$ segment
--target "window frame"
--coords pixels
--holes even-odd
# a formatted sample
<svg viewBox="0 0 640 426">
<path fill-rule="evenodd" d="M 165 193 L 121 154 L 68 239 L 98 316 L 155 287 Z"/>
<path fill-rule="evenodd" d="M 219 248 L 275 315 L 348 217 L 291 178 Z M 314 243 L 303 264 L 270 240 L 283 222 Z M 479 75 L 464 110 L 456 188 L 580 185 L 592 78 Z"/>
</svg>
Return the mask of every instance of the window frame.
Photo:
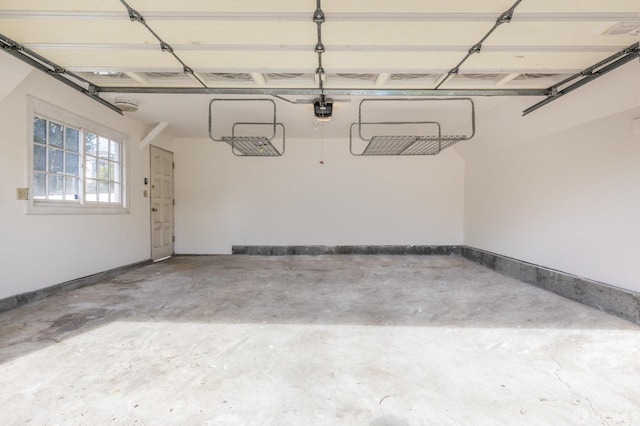
<svg viewBox="0 0 640 426">
<path fill-rule="evenodd" d="M 123 155 L 122 157 L 123 144 L 120 142 L 95 131 L 87 129 L 83 134 L 84 144 L 85 151 L 82 154 L 84 168 L 82 186 L 83 191 L 82 202 L 87 205 L 112 206 L 123 205 L 122 191 L 123 183 Z M 100 193 L 96 192 L 96 200 L 89 200 L 86 193 L 88 181 L 93 181 L 96 186 L 96 191 L 100 184 L 107 184 L 108 188 L 112 184 L 120 186 L 120 202 L 100 201 Z M 95 154 L 86 151 L 87 137 L 89 134 L 94 136 L 96 140 L 96 149 Z M 95 162 L 95 176 L 88 177 L 86 167 L 89 157 Z M 107 157 L 102 156 L 99 148 L 101 139 L 107 140 Z M 108 171 L 108 175 L 106 179 L 99 176 L 100 166 L 101 161 L 105 163 Z M 116 161 L 110 157 L 112 146 L 117 143 L 118 147 L 119 157 Z M 118 164 L 119 176 L 117 180 L 111 177 L 112 164 Z"/>
<path fill-rule="evenodd" d="M 28 157 L 28 178 L 29 192 L 27 214 L 129 214 L 129 209 L 129 171 L 128 167 L 129 151 L 129 140 L 128 136 L 99 123 L 33 97 L 28 97 L 27 126 L 26 130 Z M 34 120 L 36 116 L 80 131 L 79 140 L 79 200 L 62 200 L 34 199 L 35 182 L 34 157 Z M 116 203 L 93 201 L 87 201 L 85 192 L 87 179 L 86 174 L 86 163 L 87 159 L 86 146 L 86 138 L 88 133 L 105 138 L 118 143 L 120 147 L 120 169 L 121 203 Z M 49 175 L 47 163 L 47 176 Z"/>
<path fill-rule="evenodd" d="M 48 123 L 45 127 L 45 139 L 44 143 L 36 142 L 34 137 L 32 142 L 33 146 L 33 156 L 36 146 L 44 148 L 45 159 L 44 170 L 39 169 L 35 170 L 35 159 L 31 162 L 33 168 L 32 179 L 38 174 L 42 174 L 45 178 L 46 186 L 50 186 L 50 176 L 56 176 L 66 180 L 69 176 L 78 180 L 77 185 L 80 190 L 81 172 L 82 174 L 81 163 L 81 141 L 80 139 L 81 131 L 66 123 L 61 122 L 61 120 L 51 119 L 40 114 L 35 114 L 32 123 L 35 123 L 36 117 Z M 62 126 L 66 129 L 72 129 L 78 131 L 78 151 L 73 151 L 66 148 L 66 134 L 62 134 L 62 146 L 56 146 L 50 143 L 50 127 L 52 123 Z M 66 199 L 66 183 L 63 183 L 63 190 L 62 199 L 35 199 L 35 182 L 32 186 L 34 194 L 34 201 L 39 202 L 47 201 L 64 204 L 76 204 L 80 201 L 81 191 L 77 191 L 78 198 L 74 199 Z M 51 161 L 51 152 L 60 152 L 62 163 L 62 172 L 53 173 L 50 171 Z M 78 155 L 77 171 L 76 175 L 71 175 L 66 172 L 67 154 Z M 48 197 L 52 194 L 46 194 Z"/>
</svg>

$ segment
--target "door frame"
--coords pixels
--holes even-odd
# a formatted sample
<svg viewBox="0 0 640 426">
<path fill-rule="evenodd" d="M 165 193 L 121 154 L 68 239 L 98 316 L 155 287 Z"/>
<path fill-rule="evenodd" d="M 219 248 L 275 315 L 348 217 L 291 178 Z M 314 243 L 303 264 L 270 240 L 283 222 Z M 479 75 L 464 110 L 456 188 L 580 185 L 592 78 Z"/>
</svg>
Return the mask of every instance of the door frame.
<svg viewBox="0 0 640 426">
<path fill-rule="evenodd" d="M 148 207 L 149 211 L 150 240 L 150 259 L 154 262 L 164 260 L 175 255 L 175 187 L 174 183 L 175 179 L 174 172 L 175 168 L 174 153 L 164 148 L 149 144 L 149 187 L 148 191 L 149 199 Z M 153 175 L 152 171 L 153 155 L 152 151 L 155 149 L 171 154 L 172 164 L 171 182 L 172 190 L 172 200 L 171 207 L 172 211 L 171 218 L 172 216 L 171 227 L 171 255 L 157 259 L 153 259 L 153 213 L 152 209 L 153 203 Z"/>
</svg>

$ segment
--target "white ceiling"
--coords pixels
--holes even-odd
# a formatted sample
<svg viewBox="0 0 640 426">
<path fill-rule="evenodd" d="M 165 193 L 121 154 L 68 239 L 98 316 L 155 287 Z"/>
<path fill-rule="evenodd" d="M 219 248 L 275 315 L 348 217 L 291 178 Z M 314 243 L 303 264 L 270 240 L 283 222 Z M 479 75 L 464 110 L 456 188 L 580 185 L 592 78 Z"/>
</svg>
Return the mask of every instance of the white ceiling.
<svg viewBox="0 0 640 426">
<path fill-rule="evenodd" d="M 322 40 L 326 48 L 322 63 L 327 73 L 325 85 L 326 89 L 433 89 L 491 28 L 499 16 L 513 5 L 514 0 L 428 0 L 322 0 L 326 21 L 322 26 Z M 140 13 L 148 24 L 209 88 L 318 88 L 315 72 L 319 60 L 313 49 L 317 41 L 317 30 L 312 18 L 317 1 L 283 0 L 266 2 L 255 0 L 218 1 L 208 0 L 128 0 L 129 5 Z M 523 0 L 516 8 L 511 23 L 501 25 L 483 43 L 481 52 L 470 56 L 458 73 L 444 82 L 441 89 L 543 89 L 639 41 L 640 9 L 638 0 Z M 197 80 L 183 71 L 183 67 L 171 54 L 161 51 L 159 42 L 142 24 L 130 20 L 124 5 L 118 0 L 3 0 L 0 4 L 0 32 L 69 71 L 77 73 L 100 87 L 202 87 Z M 212 95 L 137 95 L 126 95 L 140 100 L 140 111 L 133 115 L 148 122 L 171 121 L 171 133 L 186 136 L 203 136 L 206 132 L 207 105 Z M 292 105 L 279 101 L 278 105 L 285 112 L 308 110 L 308 125 L 314 124 L 309 105 Z M 623 23 L 625 30 L 612 35 L 610 30 Z M 338 102 L 335 111 L 354 108 Z M 108 93 L 105 98 L 114 99 L 118 94 Z"/>
</svg>

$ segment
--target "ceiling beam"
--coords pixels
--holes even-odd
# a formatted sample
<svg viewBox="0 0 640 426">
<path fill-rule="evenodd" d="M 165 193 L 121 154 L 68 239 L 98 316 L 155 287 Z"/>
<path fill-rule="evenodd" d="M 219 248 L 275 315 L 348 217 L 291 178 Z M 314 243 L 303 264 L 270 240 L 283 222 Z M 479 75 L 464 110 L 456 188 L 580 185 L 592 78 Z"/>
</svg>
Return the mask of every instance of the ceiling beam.
<svg viewBox="0 0 640 426">
<path fill-rule="evenodd" d="M 254 73 L 250 73 L 251 77 L 255 83 L 259 86 L 266 86 L 267 82 L 265 77 L 264 74 L 255 72 Z"/>
<path fill-rule="evenodd" d="M 452 96 L 545 96 L 549 94 L 548 89 L 440 89 L 436 90 L 430 89 L 329 89 L 325 88 L 324 93 L 329 96 L 419 96 L 443 96 L 447 97 Z M 213 94 L 246 95 L 265 95 L 270 96 L 281 95 L 317 96 L 321 92 L 316 88 L 231 88 L 193 87 L 189 88 L 179 87 L 98 87 L 96 91 L 104 93 L 166 94 L 194 94 L 209 95 Z"/>
<path fill-rule="evenodd" d="M 442 73 L 437 79 L 435 82 L 434 87 L 440 87 L 440 86 L 448 77 L 449 76 L 448 73 Z"/>
<path fill-rule="evenodd" d="M 127 76 L 141 84 L 149 84 L 149 82 L 144 78 L 137 73 L 135 72 L 124 72 Z"/>
<path fill-rule="evenodd" d="M 522 73 L 511 73 L 506 75 L 498 81 L 495 85 L 499 87 L 504 85 L 512 81 L 518 77 Z"/>
<path fill-rule="evenodd" d="M 377 75 L 376 80 L 375 82 L 376 86 L 382 86 L 390 79 L 392 74 L 390 73 L 381 73 Z"/>
<path fill-rule="evenodd" d="M 197 68 L 197 72 L 204 73 L 250 73 L 254 72 L 269 73 L 289 73 L 310 74 L 308 67 L 294 67 L 284 70 L 280 68 L 266 69 L 263 66 L 259 67 L 231 67 L 209 68 Z M 403 73 L 442 74 L 447 72 L 447 69 L 439 68 L 400 69 L 388 65 L 383 68 L 359 68 L 355 69 L 340 67 L 342 68 L 332 69 L 333 73 L 364 73 L 368 74 L 391 73 Z M 150 72 L 179 72 L 182 70 L 178 67 L 155 67 L 151 68 L 131 67 L 105 67 L 69 66 L 65 69 L 78 73 L 92 73 L 98 71 L 121 72 L 135 72 L 139 73 Z M 581 71 L 583 68 L 527 68 L 501 68 L 499 73 L 503 74 L 514 73 L 529 73 L 562 74 L 570 75 Z M 496 68 L 466 68 L 464 73 L 497 73 Z"/>
<path fill-rule="evenodd" d="M 481 49 L 485 52 L 602 52 L 617 52 L 626 45 L 505 45 L 485 46 Z M 337 52 L 466 52 L 470 49 L 465 45 L 363 45 L 350 44 L 346 45 L 332 45 L 331 50 Z M 217 44 L 176 44 L 171 47 L 180 51 L 246 51 L 305 52 L 310 49 L 305 45 L 287 45 L 279 44 L 275 45 Z M 23 43 L 26 48 L 38 50 L 106 50 L 139 51 L 157 50 L 157 46 L 139 43 L 88 44 L 82 43 Z"/>
<path fill-rule="evenodd" d="M 168 127 L 169 123 L 167 122 L 160 122 L 140 141 L 140 150 L 142 150 L 150 144 Z"/>
<path fill-rule="evenodd" d="M 165 12 L 156 12 L 150 11 L 145 13 L 146 18 L 156 20 L 243 21 L 290 21 L 305 22 L 309 20 L 309 14 L 300 12 L 209 12 L 201 11 L 183 12 L 179 11 Z M 421 21 L 456 21 L 463 22 L 486 21 L 494 21 L 501 15 L 497 13 L 326 13 L 326 18 L 332 21 L 386 21 L 390 22 Z M 542 22 L 551 21 L 574 22 L 586 21 L 591 22 L 614 21 L 638 21 L 638 12 L 603 12 L 601 13 L 520 13 L 513 19 L 522 22 Z M 83 19 L 120 20 L 128 16 L 126 12 L 116 11 L 64 11 L 42 10 L 33 11 L 25 10 L 5 10 L 0 12 L 0 18 L 7 19 Z"/>
</svg>

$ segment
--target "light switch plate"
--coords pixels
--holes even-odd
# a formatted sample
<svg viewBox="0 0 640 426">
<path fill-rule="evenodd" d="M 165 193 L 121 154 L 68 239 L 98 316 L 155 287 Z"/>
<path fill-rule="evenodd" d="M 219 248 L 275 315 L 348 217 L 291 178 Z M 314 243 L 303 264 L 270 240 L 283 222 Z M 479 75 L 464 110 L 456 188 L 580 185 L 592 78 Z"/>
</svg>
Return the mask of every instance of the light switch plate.
<svg viewBox="0 0 640 426">
<path fill-rule="evenodd" d="M 28 200 L 28 188 L 17 188 L 16 190 L 16 194 L 17 200 Z"/>
<path fill-rule="evenodd" d="M 640 118 L 635 118 L 632 122 L 632 132 L 637 135 L 640 135 Z"/>
</svg>

